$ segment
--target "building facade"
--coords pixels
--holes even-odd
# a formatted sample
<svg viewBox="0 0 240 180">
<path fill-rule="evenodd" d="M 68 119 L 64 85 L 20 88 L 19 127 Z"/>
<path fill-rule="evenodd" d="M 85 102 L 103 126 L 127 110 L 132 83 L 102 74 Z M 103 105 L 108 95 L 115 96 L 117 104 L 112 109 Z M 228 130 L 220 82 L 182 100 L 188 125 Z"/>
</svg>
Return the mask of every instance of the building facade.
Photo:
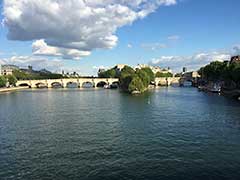
<svg viewBox="0 0 240 180">
<path fill-rule="evenodd" d="M 172 73 L 172 71 L 169 67 L 167 68 L 162 68 L 158 66 L 151 66 L 143 64 L 138 64 L 135 68 L 135 69 L 150 68 L 153 72 L 155 74 L 159 72 L 160 73 L 165 73 L 163 74 L 167 73 L 165 74 L 169 73 Z"/>
<path fill-rule="evenodd" d="M 14 70 L 19 70 L 19 67 L 14 65 L 2 65 L 1 68 L 1 75 L 12 75 Z"/>
</svg>

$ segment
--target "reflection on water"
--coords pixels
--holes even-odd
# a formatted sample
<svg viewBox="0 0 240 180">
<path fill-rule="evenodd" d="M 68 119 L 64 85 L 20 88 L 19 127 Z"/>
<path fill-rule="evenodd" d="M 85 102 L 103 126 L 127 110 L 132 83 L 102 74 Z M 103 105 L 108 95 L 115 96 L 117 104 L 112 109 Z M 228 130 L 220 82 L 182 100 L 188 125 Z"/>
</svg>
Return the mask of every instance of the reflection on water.
<svg viewBox="0 0 240 180">
<path fill-rule="evenodd" d="M 19 91 L 14 93 L 0 95 L 0 179 L 79 179 L 83 180 L 94 179 L 135 179 L 139 180 L 145 179 L 239 179 L 240 175 L 240 103 L 216 95 L 203 93 L 191 88 L 160 88 L 138 96 L 132 96 L 122 93 L 117 90 L 103 90 L 87 89 L 79 91 L 78 89 L 36 90 Z"/>
</svg>

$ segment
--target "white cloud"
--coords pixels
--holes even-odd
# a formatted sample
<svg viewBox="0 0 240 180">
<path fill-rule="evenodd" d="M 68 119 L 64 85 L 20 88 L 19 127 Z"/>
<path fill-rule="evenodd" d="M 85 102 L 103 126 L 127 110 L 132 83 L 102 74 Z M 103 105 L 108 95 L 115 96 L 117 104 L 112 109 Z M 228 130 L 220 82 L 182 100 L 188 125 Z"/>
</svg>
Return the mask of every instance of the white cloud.
<svg viewBox="0 0 240 180">
<path fill-rule="evenodd" d="M 25 68 L 30 65 L 33 66 L 34 69 L 39 70 L 44 68 L 54 72 L 56 71 L 60 72 L 60 71 L 63 67 L 63 62 L 60 60 L 55 59 L 51 60 L 44 58 L 37 57 L 33 56 L 13 56 L 9 58 L 6 58 L 0 59 L 0 64 L 10 64 L 19 66 L 21 68 Z"/>
<path fill-rule="evenodd" d="M 158 43 L 144 43 L 140 45 L 142 46 L 141 47 L 147 50 L 153 50 L 154 51 L 155 50 L 167 48 L 167 45 L 166 44 Z"/>
<path fill-rule="evenodd" d="M 109 69 L 109 67 L 106 67 L 102 65 L 98 66 L 93 66 L 94 71 L 95 70 L 104 69 Z"/>
<path fill-rule="evenodd" d="M 98 49 L 110 49 L 116 46 L 118 38 L 115 34 L 118 28 L 132 23 L 137 20 L 145 17 L 156 10 L 160 6 L 167 6 L 177 4 L 176 0 L 93 0 L 43 0 L 5 0 L 3 9 L 4 18 L 3 23 L 9 29 L 8 38 L 12 40 L 20 40 L 24 41 L 44 39 L 45 43 L 49 46 L 48 48 L 44 47 L 44 50 L 40 50 L 37 54 L 62 56 L 69 59 L 73 53 L 73 58 L 81 58 L 83 53 Z M 74 52 L 68 53 L 74 49 Z M 62 48 L 60 49 L 52 49 L 54 48 Z"/>
<path fill-rule="evenodd" d="M 149 63 L 152 65 L 154 65 L 166 67 L 171 67 L 174 71 L 179 72 L 183 67 L 187 67 L 189 71 L 190 70 L 197 70 L 201 67 L 211 62 L 212 61 L 220 61 L 229 60 L 231 56 L 231 54 L 230 53 L 218 52 L 209 52 L 205 53 L 199 53 L 189 56 L 162 56 L 158 58 L 152 59 L 153 60 Z"/>
<path fill-rule="evenodd" d="M 54 56 L 61 57 L 65 59 L 73 59 L 78 60 L 83 57 L 89 56 L 92 53 L 89 51 L 80 51 L 76 49 L 71 49 L 61 48 L 50 46 L 47 45 L 44 40 L 36 40 L 32 45 L 32 47 L 33 55 L 50 56 Z"/>
<path fill-rule="evenodd" d="M 180 39 L 180 36 L 176 35 L 171 35 L 173 36 L 168 36 L 168 38 L 166 39 L 176 41 Z"/>
<path fill-rule="evenodd" d="M 127 46 L 128 48 L 132 48 L 133 47 L 132 44 L 128 44 Z"/>
</svg>

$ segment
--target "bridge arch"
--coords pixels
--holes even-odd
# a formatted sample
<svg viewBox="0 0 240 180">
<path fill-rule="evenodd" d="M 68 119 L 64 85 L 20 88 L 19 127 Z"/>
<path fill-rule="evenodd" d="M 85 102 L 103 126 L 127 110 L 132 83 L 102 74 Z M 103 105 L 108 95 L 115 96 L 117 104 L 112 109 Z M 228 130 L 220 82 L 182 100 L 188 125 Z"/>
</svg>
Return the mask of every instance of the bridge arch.
<svg viewBox="0 0 240 180">
<path fill-rule="evenodd" d="M 82 83 L 82 88 L 93 88 L 95 86 L 93 82 L 89 81 L 86 81 Z"/>
<path fill-rule="evenodd" d="M 66 85 L 67 88 L 78 88 L 79 87 L 79 83 L 70 81 L 71 82 L 67 82 Z"/>
<path fill-rule="evenodd" d="M 104 86 L 108 84 L 108 83 L 104 81 L 101 81 L 97 83 L 96 86 L 96 87 L 103 88 Z"/>
<path fill-rule="evenodd" d="M 52 88 L 62 88 L 63 87 L 62 83 L 58 82 L 52 82 L 51 85 Z"/>
<path fill-rule="evenodd" d="M 48 87 L 46 83 L 40 82 L 35 84 L 36 88 L 47 88 Z"/>
<path fill-rule="evenodd" d="M 31 85 L 28 83 L 21 83 L 17 86 L 22 87 L 27 87 L 31 88 Z"/>
</svg>

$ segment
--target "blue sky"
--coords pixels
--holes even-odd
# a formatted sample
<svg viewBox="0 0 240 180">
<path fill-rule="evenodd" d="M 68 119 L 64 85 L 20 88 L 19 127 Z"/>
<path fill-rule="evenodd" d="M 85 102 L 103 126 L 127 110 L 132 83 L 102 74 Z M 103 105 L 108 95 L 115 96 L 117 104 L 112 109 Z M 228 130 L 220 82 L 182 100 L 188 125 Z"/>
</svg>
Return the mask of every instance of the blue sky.
<svg viewBox="0 0 240 180">
<path fill-rule="evenodd" d="M 10 3 L 6 3 L 1 10 L 1 15 L 5 9 L 9 11 L 0 17 L 2 19 L 6 18 L 9 22 L 0 28 L 0 59 L 2 63 L 11 63 L 26 66 L 30 64 L 40 69 L 44 65 L 51 70 L 58 71 L 61 69 L 68 71 L 77 71 L 84 75 L 89 74 L 95 74 L 97 67 L 110 67 L 116 64 L 125 64 L 136 65 L 139 63 L 158 65 L 164 67 L 171 66 L 175 71 L 179 71 L 184 65 L 191 69 L 196 69 L 205 64 L 213 60 L 227 59 L 232 55 L 240 52 L 240 25 L 239 21 L 240 17 L 239 10 L 240 4 L 239 0 L 180 0 L 170 5 L 159 5 L 152 11 L 142 18 L 135 19 L 117 26 L 116 31 L 111 32 L 114 36 L 118 37 L 118 41 L 104 42 L 98 42 L 93 46 L 94 37 L 91 37 L 91 42 L 86 40 L 88 46 L 84 48 L 84 52 L 91 52 L 91 54 L 80 58 L 76 57 L 52 54 L 46 53 L 42 51 L 37 53 L 32 49 L 32 45 L 38 38 L 45 39 L 43 33 L 28 25 L 24 27 L 27 32 L 32 33 L 37 36 L 31 39 L 27 34 L 22 40 L 20 28 L 24 22 L 29 21 L 37 22 L 38 19 L 34 19 L 26 16 L 28 12 L 39 13 L 19 5 L 19 9 L 24 11 L 25 17 L 17 20 L 13 18 L 10 9 L 14 4 L 14 0 Z M 63 33 L 55 38 L 53 43 L 50 34 L 46 39 L 46 44 L 58 48 L 70 48 L 63 44 Z M 9 30 L 17 23 L 16 31 L 10 33 L 17 40 L 9 40 L 7 36 Z M 85 21 L 79 19 L 83 26 L 92 21 L 90 18 Z M 82 47 L 75 48 L 82 52 Z M 122 4 L 122 6 L 131 7 L 130 5 Z M 39 25 L 45 26 L 39 20 Z M 54 31 L 54 28 L 50 27 L 50 31 Z M 33 22 L 31 26 L 37 26 Z M 61 32 L 57 28 L 56 33 Z M 72 23 L 76 22 L 73 18 Z M 117 0 L 113 2 L 118 4 Z M 71 37 L 71 41 L 75 42 Z M 104 29 L 99 30 L 104 32 Z"/>
</svg>

